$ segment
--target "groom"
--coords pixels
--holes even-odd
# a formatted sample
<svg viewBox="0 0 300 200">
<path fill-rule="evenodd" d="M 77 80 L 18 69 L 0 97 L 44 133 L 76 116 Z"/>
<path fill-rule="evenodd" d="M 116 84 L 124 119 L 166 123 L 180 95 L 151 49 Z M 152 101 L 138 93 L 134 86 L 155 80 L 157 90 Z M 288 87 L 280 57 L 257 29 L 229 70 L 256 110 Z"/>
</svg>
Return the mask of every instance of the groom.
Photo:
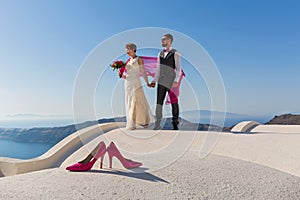
<svg viewBox="0 0 300 200">
<path fill-rule="evenodd" d="M 179 119 L 179 109 L 177 96 L 171 91 L 171 87 L 177 87 L 180 78 L 182 73 L 180 59 L 180 53 L 171 47 L 173 40 L 173 36 L 170 34 L 164 34 L 161 40 L 162 46 L 164 49 L 160 52 L 158 56 L 157 70 L 154 78 L 150 86 L 154 88 L 157 81 L 158 84 L 157 89 L 157 95 L 156 116 L 156 120 L 154 130 L 158 130 L 161 129 L 162 110 L 167 91 L 171 99 L 175 99 L 175 101 L 172 101 L 172 111 L 173 119 L 172 117 L 173 130 L 178 130 Z"/>
</svg>

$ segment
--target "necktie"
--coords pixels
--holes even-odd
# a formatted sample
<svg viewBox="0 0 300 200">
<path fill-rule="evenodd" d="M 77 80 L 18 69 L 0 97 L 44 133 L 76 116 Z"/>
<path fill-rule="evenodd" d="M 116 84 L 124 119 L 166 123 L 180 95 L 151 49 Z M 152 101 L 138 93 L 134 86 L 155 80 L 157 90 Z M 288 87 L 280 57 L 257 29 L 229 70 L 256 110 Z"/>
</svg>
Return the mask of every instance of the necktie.
<svg viewBox="0 0 300 200">
<path fill-rule="evenodd" d="M 164 52 L 169 52 L 170 51 L 169 48 L 167 48 L 162 51 Z"/>
</svg>

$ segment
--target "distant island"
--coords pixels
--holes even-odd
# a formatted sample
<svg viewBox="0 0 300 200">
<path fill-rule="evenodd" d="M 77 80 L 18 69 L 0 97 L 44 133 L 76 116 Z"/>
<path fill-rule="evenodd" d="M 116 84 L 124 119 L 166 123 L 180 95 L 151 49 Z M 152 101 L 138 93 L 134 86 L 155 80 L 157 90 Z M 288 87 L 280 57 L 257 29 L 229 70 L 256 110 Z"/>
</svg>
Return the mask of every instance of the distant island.
<svg viewBox="0 0 300 200">
<path fill-rule="evenodd" d="M 0 139 L 11 140 L 17 142 L 42 143 L 55 144 L 57 143 L 69 135 L 79 130 L 93 125 L 112 122 L 126 122 L 126 117 L 118 117 L 114 118 L 110 118 L 100 119 L 96 121 L 89 121 L 78 124 L 74 124 L 65 126 L 57 127 L 48 127 L 26 128 L 0 128 Z M 186 120 L 180 117 L 180 130 L 196 130 L 200 131 L 206 130 L 215 131 L 222 130 L 222 127 L 214 125 L 207 124 L 193 123 Z M 172 118 L 165 118 L 164 120 L 165 122 L 163 128 L 165 130 L 172 130 Z"/>
<path fill-rule="evenodd" d="M 268 122 L 265 124 L 274 124 L 291 125 L 300 125 L 300 115 L 288 114 L 283 114 L 285 115 L 276 116 Z"/>
</svg>

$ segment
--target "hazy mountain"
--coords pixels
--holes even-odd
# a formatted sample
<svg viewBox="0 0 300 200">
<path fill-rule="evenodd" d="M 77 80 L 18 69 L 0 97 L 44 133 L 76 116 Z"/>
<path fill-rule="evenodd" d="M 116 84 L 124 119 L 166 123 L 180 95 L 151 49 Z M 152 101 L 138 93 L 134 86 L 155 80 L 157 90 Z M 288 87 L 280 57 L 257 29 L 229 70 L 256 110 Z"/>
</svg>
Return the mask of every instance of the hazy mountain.
<svg viewBox="0 0 300 200">
<path fill-rule="evenodd" d="M 263 116 L 259 116 L 240 114 L 227 112 L 227 113 L 222 112 L 218 111 L 200 110 L 195 110 L 193 111 L 185 111 L 180 114 L 181 117 L 189 121 L 194 123 L 207 124 L 211 124 L 211 119 L 212 115 L 215 120 L 214 119 L 214 124 L 218 126 L 222 126 L 229 127 L 235 125 L 240 122 L 243 121 L 253 120 L 258 122 L 263 123 L 267 122 L 272 116 L 266 116 L 268 115 Z M 223 120 L 225 115 L 225 121 Z M 221 123 L 224 121 L 224 124 Z"/>
<path fill-rule="evenodd" d="M 61 115 L 47 115 L 27 114 L 16 114 L 14 115 L 10 115 L 0 116 L 0 127 L 5 128 L 23 128 L 44 127 L 53 127 L 67 125 L 74 123 L 73 116 Z"/>
<path fill-rule="evenodd" d="M 203 131 L 207 131 L 205 130 L 214 131 L 219 131 L 223 128 L 215 125 L 205 124 L 194 123 L 186 120 L 182 118 L 179 118 L 180 123 L 179 124 L 179 129 L 182 130 L 186 130 Z M 173 129 L 172 118 L 164 118 L 166 119 L 162 120 L 162 129 L 165 130 L 171 130 Z"/>
<path fill-rule="evenodd" d="M 14 120 L 23 119 L 46 119 L 57 118 L 55 119 L 62 118 L 70 118 L 73 116 L 57 115 L 43 115 L 27 113 L 19 113 L 21 114 L 17 114 L 1 116 L 0 119 Z"/>
<path fill-rule="evenodd" d="M 1 118 L 15 119 L 20 118 L 39 118 L 43 117 L 42 115 L 32 114 L 17 114 L 13 115 L 7 115 Z"/>
</svg>

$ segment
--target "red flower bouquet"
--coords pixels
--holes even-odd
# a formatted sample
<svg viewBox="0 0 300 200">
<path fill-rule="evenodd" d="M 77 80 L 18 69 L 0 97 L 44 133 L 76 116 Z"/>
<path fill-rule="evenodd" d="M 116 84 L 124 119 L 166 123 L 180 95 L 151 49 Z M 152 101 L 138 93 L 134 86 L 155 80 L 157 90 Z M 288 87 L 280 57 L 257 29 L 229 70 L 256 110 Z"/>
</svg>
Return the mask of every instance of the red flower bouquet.
<svg viewBox="0 0 300 200">
<path fill-rule="evenodd" d="M 124 62 L 121 60 L 116 60 L 118 61 L 114 61 L 110 66 L 114 69 L 112 70 L 117 70 L 123 67 L 124 65 L 125 67 L 125 62 Z"/>
<path fill-rule="evenodd" d="M 119 70 L 123 67 L 125 67 L 126 62 L 125 64 L 125 62 L 121 60 L 116 60 L 118 61 L 115 61 L 111 64 L 110 65 L 113 69 L 113 71 L 118 70 L 119 72 L 119 76 L 121 79 L 121 74 Z"/>
</svg>

